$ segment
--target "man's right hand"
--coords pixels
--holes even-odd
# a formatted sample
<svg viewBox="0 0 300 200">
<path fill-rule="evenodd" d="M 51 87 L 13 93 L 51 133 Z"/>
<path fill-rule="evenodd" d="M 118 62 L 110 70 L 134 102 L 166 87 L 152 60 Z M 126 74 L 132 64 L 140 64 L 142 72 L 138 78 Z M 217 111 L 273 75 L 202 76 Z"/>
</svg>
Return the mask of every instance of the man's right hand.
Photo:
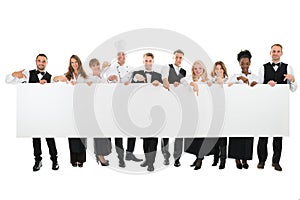
<svg viewBox="0 0 300 200">
<path fill-rule="evenodd" d="M 271 80 L 267 83 L 272 87 L 273 87 L 278 83 L 276 82 L 272 80 Z"/>
<path fill-rule="evenodd" d="M 23 78 L 27 78 L 25 74 L 23 74 L 23 73 L 25 69 L 22 69 L 24 70 L 14 72 L 13 71 L 12 76 L 20 79 Z"/>
</svg>

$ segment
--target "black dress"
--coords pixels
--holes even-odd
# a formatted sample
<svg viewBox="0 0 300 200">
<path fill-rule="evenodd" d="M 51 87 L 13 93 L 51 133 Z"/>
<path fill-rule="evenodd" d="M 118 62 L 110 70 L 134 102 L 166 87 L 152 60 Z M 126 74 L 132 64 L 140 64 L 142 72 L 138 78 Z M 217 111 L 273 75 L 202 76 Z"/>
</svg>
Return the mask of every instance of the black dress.
<svg viewBox="0 0 300 200">
<path fill-rule="evenodd" d="M 254 138 L 252 137 L 230 137 L 229 140 L 228 157 L 230 158 L 246 160 L 252 160 L 253 152 L 253 144 Z"/>
<path fill-rule="evenodd" d="M 200 150 L 203 142 L 204 140 L 204 138 L 184 138 L 184 150 L 187 154 L 188 153 L 195 155 L 197 158 L 202 159 L 204 158 L 204 155 L 201 153 L 200 155 Z"/>
<path fill-rule="evenodd" d="M 73 163 L 79 162 L 80 163 L 84 163 L 86 160 L 86 138 L 68 138 L 69 143 L 70 155 L 70 162 Z"/>
</svg>

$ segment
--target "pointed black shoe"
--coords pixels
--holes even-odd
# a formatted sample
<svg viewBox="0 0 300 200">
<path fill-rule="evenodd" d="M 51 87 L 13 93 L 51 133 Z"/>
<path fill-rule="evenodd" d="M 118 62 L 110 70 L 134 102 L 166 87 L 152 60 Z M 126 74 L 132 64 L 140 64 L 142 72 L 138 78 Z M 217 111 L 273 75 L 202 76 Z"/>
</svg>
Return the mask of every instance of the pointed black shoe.
<svg viewBox="0 0 300 200">
<path fill-rule="evenodd" d="M 58 162 L 57 161 L 53 161 L 52 164 L 52 170 L 58 170 L 59 168 Z"/>
<path fill-rule="evenodd" d="M 42 166 L 42 162 L 40 161 L 35 161 L 35 163 L 33 167 L 33 171 L 39 171 Z"/>
</svg>

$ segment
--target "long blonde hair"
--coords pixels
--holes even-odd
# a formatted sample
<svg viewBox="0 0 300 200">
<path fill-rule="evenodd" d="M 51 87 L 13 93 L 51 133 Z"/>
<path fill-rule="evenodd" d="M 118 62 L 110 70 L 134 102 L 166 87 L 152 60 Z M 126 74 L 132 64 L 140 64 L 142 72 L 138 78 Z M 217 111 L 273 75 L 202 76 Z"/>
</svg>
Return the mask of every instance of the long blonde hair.
<svg viewBox="0 0 300 200">
<path fill-rule="evenodd" d="M 200 65 L 200 68 L 203 69 L 203 72 L 201 76 L 202 82 L 204 82 L 208 81 L 207 69 L 206 68 L 204 64 L 201 60 L 197 60 L 193 63 L 192 68 L 192 77 L 193 81 L 198 81 L 198 79 L 195 74 L 194 71 L 194 69 L 196 65 Z"/>
</svg>

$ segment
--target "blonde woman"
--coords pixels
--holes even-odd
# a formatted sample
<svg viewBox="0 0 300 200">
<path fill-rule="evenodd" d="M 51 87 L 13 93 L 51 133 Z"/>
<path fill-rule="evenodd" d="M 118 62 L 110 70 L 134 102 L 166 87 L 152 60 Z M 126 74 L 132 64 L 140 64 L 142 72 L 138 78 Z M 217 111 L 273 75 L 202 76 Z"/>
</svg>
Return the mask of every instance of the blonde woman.
<svg viewBox="0 0 300 200">
<path fill-rule="evenodd" d="M 196 92 L 198 96 L 198 84 L 209 84 L 208 81 L 208 77 L 206 68 L 203 62 L 199 60 L 198 60 L 193 63 L 192 70 L 192 75 L 189 76 L 185 78 L 181 79 L 181 83 L 186 84 L 188 84 L 193 87 L 194 92 Z M 201 168 L 204 157 L 200 152 L 200 151 L 204 138 L 185 138 L 185 152 L 192 154 L 196 156 L 196 160 L 194 162 L 191 166 L 192 168 L 193 166 L 195 171 Z"/>
</svg>

